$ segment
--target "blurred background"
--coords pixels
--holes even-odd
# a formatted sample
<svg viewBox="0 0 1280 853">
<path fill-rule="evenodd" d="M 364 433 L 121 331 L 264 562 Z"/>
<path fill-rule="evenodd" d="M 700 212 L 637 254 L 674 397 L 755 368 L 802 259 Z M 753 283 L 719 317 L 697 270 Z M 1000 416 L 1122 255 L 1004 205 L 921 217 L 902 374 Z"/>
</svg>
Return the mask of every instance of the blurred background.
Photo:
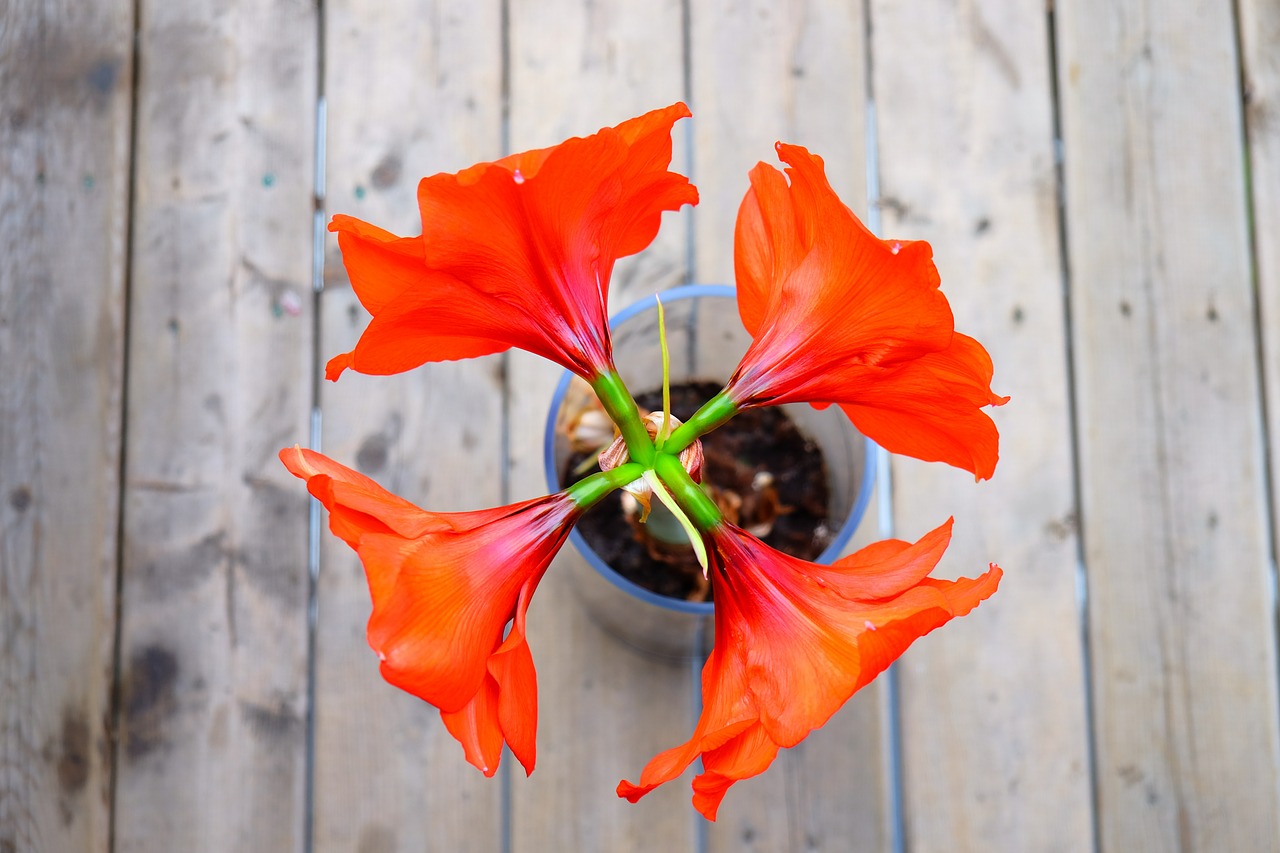
<svg viewBox="0 0 1280 853">
<path fill-rule="evenodd" d="M 0 851 L 1057 851 L 1280 851 L 1280 728 L 1275 567 L 1280 416 L 1280 4 L 1275 0 L 734 0 L 0 0 L 0 743 Z M 714 826 L 692 812 L 687 774 L 632 807 L 612 792 L 658 751 L 688 739 L 696 713 L 696 668 L 638 656 L 595 627 L 554 565 L 535 597 L 529 623 L 542 700 L 537 771 L 528 779 L 509 765 L 490 781 L 468 766 L 432 708 L 382 683 L 362 634 L 370 605 L 359 565 L 275 457 L 281 446 L 313 444 L 430 510 L 476 509 L 543 494 L 541 431 L 558 368 L 522 353 L 430 366 L 399 377 L 319 380 L 325 359 L 350 348 L 366 322 L 324 223 L 336 212 L 416 235 L 418 178 L 583 134 L 682 99 L 695 115 L 677 125 L 674 166 L 700 187 L 698 208 L 668 215 L 653 247 L 617 267 L 611 309 L 683 282 L 732 283 L 732 224 L 752 166 L 781 138 L 822 154 L 835 189 L 884 236 L 930 240 L 958 325 L 993 353 L 1003 459 L 990 483 L 939 465 L 893 459 L 858 539 L 916 538 L 954 514 L 957 534 L 938 574 L 974 576 L 995 560 L 1007 571 L 999 593 L 970 616 L 915 644 L 898 665 L 763 776 L 733 787 Z"/>
</svg>

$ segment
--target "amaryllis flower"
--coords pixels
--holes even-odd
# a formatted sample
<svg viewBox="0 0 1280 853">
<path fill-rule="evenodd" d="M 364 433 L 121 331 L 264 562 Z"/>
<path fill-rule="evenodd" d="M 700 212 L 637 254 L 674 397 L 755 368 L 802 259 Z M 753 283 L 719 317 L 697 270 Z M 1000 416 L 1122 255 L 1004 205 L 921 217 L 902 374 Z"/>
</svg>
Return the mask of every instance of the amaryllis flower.
<svg viewBox="0 0 1280 853">
<path fill-rule="evenodd" d="M 613 369 L 606 302 L 614 260 L 643 250 L 657 234 L 662 213 L 697 201 L 697 191 L 684 176 L 668 170 L 672 154 L 671 131 L 674 122 L 691 114 L 678 102 L 590 136 L 476 165 L 455 174 L 438 174 L 421 180 L 418 192 L 423 234 L 407 239 L 341 214 L 331 221 L 356 295 L 373 317 L 354 350 L 331 359 L 326 376 L 335 380 L 347 367 L 368 374 L 396 374 L 430 361 L 456 360 L 518 347 L 548 358 L 590 380 Z"/>
<path fill-rule="evenodd" d="M 754 341 L 727 387 L 727 395 L 739 408 L 793 402 L 840 405 L 860 431 L 890 451 L 930 461 L 943 461 L 972 472 L 980 479 L 990 478 L 998 458 L 998 431 L 982 407 L 1007 402 L 989 389 L 994 368 L 986 351 L 976 340 L 954 331 L 954 321 L 928 243 L 878 240 L 839 199 L 826 180 L 822 160 L 802 147 L 778 143 L 778 155 L 789 167 L 790 185 L 779 170 L 761 162 L 750 173 L 751 186 L 740 208 L 735 235 L 735 263 L 739 311 Z"/>
<path fill-rule="evenodd" d="M 528 773 L 534 768 L 537 712 L 535 669 L 525 633 L 525 615 L 533 592 L 581 511 L 565 493 L 498 508 L 460 513 L 429 513 L 390 493 L 370 479 L 318 453 L 294 447 L 280 452 L 282 461 L 329 510 L 331 530 L 357 551 L 366 571 L 373 607 L 367 630 L 368 642 L 381 659 L 381 673 L 387 681 L 438 707 L 448 731 L 463 744 L 467 760 L 490 777 L 496 772 L 504 740 Z"/>
<path fill-rule="evenodd" d="M 704 769 L 693 781 L 695 808 L 712 821 L 727 789 L 735 782 L 761 773 L 770 765 L 780 748 L 793 746 L 822 724 L 856 692 L 894 661 L 912 642 L 953 618 L 967 613 L 995 591 L 1002 573 L 994 563 L 980 578 L 943 581 L 928 577 L 950 542 L 950 520 L 913 544 L 896 540 L 879 542 L 825 567 L 780 554 L 747 533 L 724 523 L 709 532 L 714 554 L 715 645 L 702 672 L 703 710 L 690 742 L 657 755 L 645 768 L 638 784 L 621 781 L 617 793 L 633 802 L 660 784 L 677 777 L 701 755 Z"/>
</svg>

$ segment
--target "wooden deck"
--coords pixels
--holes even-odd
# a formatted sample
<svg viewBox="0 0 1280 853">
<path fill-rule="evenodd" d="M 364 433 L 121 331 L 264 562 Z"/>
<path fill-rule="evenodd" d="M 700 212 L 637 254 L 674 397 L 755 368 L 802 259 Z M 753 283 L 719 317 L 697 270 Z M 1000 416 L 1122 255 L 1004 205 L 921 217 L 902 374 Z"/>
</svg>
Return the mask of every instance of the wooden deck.
<svg viewBox="0 0 1280 853">
<path fill-rule="evenodd" d="M 1010 0 L 588 0 L 6 0 L 0 3 L 0 727 L 0 853 L 35 851 L 511 851 L 1280 851 L 1280 727 L 1275 556 L 1280 515 L 1280 8 L 1276 0 L 1068 0 L 1048 4 Z M 653 248 L 617 269 L 613 308 L 677 283 L 732 281 L 732 225 L 750 167 L 783 138 L 824 155 L 835 187 L 889 236 L 930 240 L 960 327 L 986 343 L 995 360 L 1003 454 L 994 481 L 900 459 L 858 538 L 917 537 L 954 513 L 957 535 L 940 573 L 973 575 L 995 559 L 1007 570 L 1000 593 L 973 614 L 915 645 L 897 666 L 766 774 L 732 789 L 714 826 L 692 812 L 686 776 L 633 806 L 615 798 L 615 783 L 691 733 L 696 699 L 691 668 L 643 658 L 599 632 L 554 566 L 536 596 L 529 621 L 542 701 L 537 772 L 486 779 L 468 766 L 432 709 L 381 682 L 363 637 L 368 595 L 354 554 L 326 532 L 275 451 L 322 436 L 323 450 L 432 510 L 478 508 L 542 494 L 541 427 L 557 368 L 524 354 L 431 366 L 397 378 L 318 381 L 325 358 L 349 348 L 365 322 L 323 223 L 338 211 L 415 234 L 417 178 L 594 130 L 680 99 L 695 113 L 678 127 L 675 168 L 692 176 L 703 197 L 695 212 L 668 216 Z"/>
</svg>

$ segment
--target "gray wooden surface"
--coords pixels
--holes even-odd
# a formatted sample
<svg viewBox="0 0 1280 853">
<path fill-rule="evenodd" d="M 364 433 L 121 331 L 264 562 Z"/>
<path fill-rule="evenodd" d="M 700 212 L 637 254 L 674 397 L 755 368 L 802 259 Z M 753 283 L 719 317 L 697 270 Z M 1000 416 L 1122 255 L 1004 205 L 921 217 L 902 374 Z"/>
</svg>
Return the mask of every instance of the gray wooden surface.
<svg viewBox="0 0 1280 853">
<path fill-rule="evenodd" d="M 1280 7 L 1278 0 L 1074 0 L 1049 5 L 1001 0 L 707 0 L 387 0 L 140 0 L 0 0 L 0 574 L 0 853 L 23 851 L 885 851 L 1280 851 L 1280 732 L 1275 561 L 1280 505 Z M 612 788 L 692 730 L 696 698 L 691 667 L 646 658 L 617 643 L 584 614 L 568 581 L 566 547 L 535 596 L 528 625 L 542 696 L 536 773 L 478 774 L 429 707 L 381 682 L 363 636 L 368 592 L 355 554 L 327 533 L 313 540 L 306 492 L 274 459 L 280 446 L 312 443 L 430 510 L 476 509 L 543 494 L 541 429 L 558 368 L 521 353 L 430 366 L 400 377 L 318 381 L 326 358 L 349 348 L 365 322 L 324 221 L 344 212 L 411 235 L 418 178 L 582 134 L 682 99 L 695 116 L 676 125 L 674 165 L 700 187 L 699 208 L 668 216 L 652 248 L 616 268 L 611 308 L 688 281 L 732 281 L 732 223 L 751 167 L 781 138 L 821 153 L 837 191 L 888 236 L 930 240 L 959 325 L 993 353 L 1003 456 L 992 482 L 910 460 L 895 460 L 857 539 L 914 538 L 955 514 L 956 536 L 939 574 L 973 575 L 995 559 L 1007 573 L 993 600 L 910 649 L 901 664 L 761 777 L 734 786 L 713 826 L 688 806 L 690 773 L 630 806 Z"/>
<path fill-rule="evenodd" d="M 0 601 L 0 850 L 106 850 L 111 824 L 113 694 L 122 453 L 125 298 L 129 225 L 133 7 L 127 0 L 97 4 L 88 14 L 74 15 L 68 2 L 5 5 L 0 32 L 0 224 L 6 237 L 0 257 Z"/>
</svg>

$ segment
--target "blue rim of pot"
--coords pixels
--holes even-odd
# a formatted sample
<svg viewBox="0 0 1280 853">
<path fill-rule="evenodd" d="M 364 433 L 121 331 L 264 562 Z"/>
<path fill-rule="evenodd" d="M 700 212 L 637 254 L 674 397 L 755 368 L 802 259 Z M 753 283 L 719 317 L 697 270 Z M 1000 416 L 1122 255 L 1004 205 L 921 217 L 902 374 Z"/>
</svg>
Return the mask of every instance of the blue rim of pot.
<svg viewBox="0 0 1280 853">
<path fill-rule="evenodd" d="M 627 579 L 614 570 L 599 556 L 575 527 L 568 538 L 597 573 L 628 594 L 665 610 L 707 616 L 713 614 L 714 602 L 690 602 L 657 594 Z M 828 564 L 838 558 L 860 523 L 868 505 L 874 484 L 876 465 L 876 444 L 864 436 L 864 470 L 858 493 L 849 515 L 826 549 L 816 559 L 817 563 Z M 574 375 L 566 369 L 552 396 L 544 436 L 544 471 L 550 493 L 558 492 L 563 488 L 555 464 L 555 431 L 557 416 Z M 665 305 L 677 300 L 701 297 L 719 297 L 737 300 L 735 288 L 725 285 L 685 285 L 662 291 L 659 295 Z M 626 307 L 610 319 L 611 330 L 640 313 L 654 308 L 656 299 L 645 298 Z"/>
</svg>

